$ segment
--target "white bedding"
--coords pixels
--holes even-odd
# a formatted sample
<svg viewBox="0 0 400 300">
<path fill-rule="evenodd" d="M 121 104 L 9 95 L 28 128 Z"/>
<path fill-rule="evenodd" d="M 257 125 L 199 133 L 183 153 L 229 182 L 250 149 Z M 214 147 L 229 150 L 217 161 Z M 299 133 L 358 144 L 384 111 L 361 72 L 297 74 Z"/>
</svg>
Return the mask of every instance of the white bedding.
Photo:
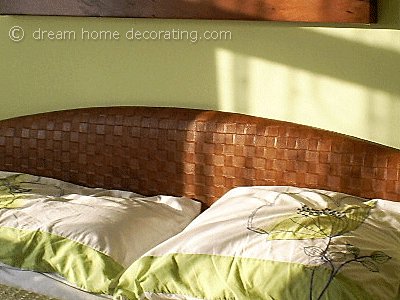
<svg viewBox="0 0 400 300">
<path fill-rule="evenodd" d="M 100 295 L 96 295 L 85 292 L 66 283 L 62 278 L 55 275 L 24 270 L 13 268 L 0 263 L 0 284 L 6 285 L 22 289 L 39 294 L 44 295 L 62 300 L 97 300 L 112 299 L 112 296 Z"/>
<path fill-rule="evenodd" d="M 378 199 L 370 200 L 335 192 L 289 187 L 242 187 L 231 190 L 199 216 L 180 233 L 155 247 L 133 263 L 120 278 L 115 294 L 131 300 L 144 299 L 182 299 L 269 300 L 273 299 L 286 300 L 342 300 L 400 300 L 400 203 Z"/>
<path fill-rule="evenodd" d="M 5 172 L 0 172 L 0 263 L 17 268 L 50 274 L 56 274 L 82 290 L 96 294 L 111 294 L 120 275 L 136 259 L 156 245 L 183 230 L 200 212 L 200 203 L 184 197 L 162 196 L 146 197 L 132 192 L 83 187 L 58 180 L 30 175 Z M 39 288 L 39 293 L 59 290 L 59 283 L 49 280 L 48 276 L 9 269 L 2 267 L 1 272 L 4 283 L 18 282 L 17 287 L 30 290 Z M 83 293 L 85 299 L 90 299 L 87 293 Z M 68 296 L 64 299 L 82 299 Z M 35 275 L 33 279 L 29 279 L 31 274 Z M 73 289 L 67 288 L 75 293 Z"/>
</svg>

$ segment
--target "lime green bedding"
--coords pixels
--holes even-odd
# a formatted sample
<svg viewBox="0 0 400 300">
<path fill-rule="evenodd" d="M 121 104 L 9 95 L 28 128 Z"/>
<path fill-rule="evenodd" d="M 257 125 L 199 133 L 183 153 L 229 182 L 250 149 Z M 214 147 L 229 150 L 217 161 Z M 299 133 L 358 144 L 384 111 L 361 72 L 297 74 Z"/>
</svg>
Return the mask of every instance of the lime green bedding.
<svg viewBox="0 0 400 300">
<path fill-rule="evenodd" d="M 152 249 L 130 266 L 121 277 L 118 284 L 115 299 L 120 296 L 129 299 L 222 300 L 323 300 L 349 299 L 356 300 L 400 300 L 400 203 L 381 200 L 368 200 L 334 192 L 285 187 L 244 187 L 231 190 L 197 218 L 182 232 Z"/>
<path fill-rule="evenodd" d="M 127 267 L 148 250 L 184 229 L 200 211 L 200 203 L 183 197 L 173 197 L 165 196 L 145 197 L 131 192 L 82 187 L 57 180 L 29 175 L 0 172 L 0 262 L 13 267 L 41 272 L 56 273 L 66 279 L 70 284 L 88 292 L 102 294 L 112 294 L 120 276 Z"/>
<path fill-rule="evenodd" d="M 24 290 L 0 284 L 0 299 L 3 300 L 21 300 L 19 299 L 28 300 L 58 300 L 55 298 L 49 297 Z"/>
</svg>

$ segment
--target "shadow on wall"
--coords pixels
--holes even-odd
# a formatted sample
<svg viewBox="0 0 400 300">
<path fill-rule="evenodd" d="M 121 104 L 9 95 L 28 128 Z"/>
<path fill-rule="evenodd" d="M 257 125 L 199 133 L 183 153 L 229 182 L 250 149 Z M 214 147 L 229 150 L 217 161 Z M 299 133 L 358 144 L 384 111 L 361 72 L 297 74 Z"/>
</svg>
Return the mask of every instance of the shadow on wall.
<svg viewBox="0 0 400 300">
<path fill-rule="evenodd" d="M 400 74 L 400 65 L 393 62 L 400 62 L 400 52 L 388 49 L 370 46 L 366 44 L 341 38 L 323 34 L 302 28 L 277 28 L 276 30 L 272 29 L 267 34 L 262 31 L 255 31 L 251 38 L 258 41 L 250 47 L 246 44 L 242 44 L 236 43 L 228 49 L 236 53 L 256 57 L 283 64 L 296 68 L 358 84 L 371 88 L 385 91 L 392 94 L 400 95 L 400 86 L 397 80 L 393 80 L 393 74 Z"/>
<path fill-rule="evenodd" d="M 375 28 L 383 28 L 396 29 L 400 29 L 400 1 L 398 0 L 378 0 L 378 24 L 373 26 Z"/>
<path fill-rule="evenodd" d="M 327 128 L 344 132 L 399 147 L 400 133 L 393 128 L 400 128 L 400 88 L 397 77 L 400 72 L 400 54 L 399 44 L 388 46 L 397 32 L 379 32 L 382 28 L 400 29 L 400 1 L 390 0 L 384 3 L 380 2 L 380 24 L 371 25 L 371 31 L 358 28 L 341 29 L 339 33 L 334 28 L 326 29 L 316 28 L 312 25 L 300 28 L 292 24 L 278 25 L 274 23 L 265 31 L 265 23 L 254 23 L 251 39 L 258 42 L 249 45 L 245 43 L 233 43 L 216 50 L 217 86 L 219 93 L 220 109 L 276 117 L 272 112 L 279 105 L 283 112 L 278 118 L 320 127 L 325 123 Z M 274 65 L 284 66 L 285 74 L 273 74 Z M 301 102 L 306 98 L 314 105 L 308 113 L 304 108 L 308 104 Z M 338 89 L 326 87 L 329 81 L 336 82 Z M 297 76 L 296 72 L 308 73 L 308 82 L 302 76 Z M 384 36 L 388 37 L 385 44 L 379 42 Z M 302 96 L 295 95 L 302 88 Z M 258 65 L 264 64 L 264 69 Z M 325 86 L 319 82 L 325 81 Z M 278 100 L 270 98 L 276 96 Z M 339 100 L 335 103 L 336 96 Z"/>
</svg>

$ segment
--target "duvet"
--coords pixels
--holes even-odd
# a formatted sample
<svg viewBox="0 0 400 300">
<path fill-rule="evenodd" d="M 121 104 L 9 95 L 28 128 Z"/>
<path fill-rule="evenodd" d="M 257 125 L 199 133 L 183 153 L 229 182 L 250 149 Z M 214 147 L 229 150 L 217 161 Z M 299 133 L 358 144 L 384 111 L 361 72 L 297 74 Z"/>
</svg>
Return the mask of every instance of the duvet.
<svg viewBox="0 0 400 300">
<path fill-rule="evenodd" d="M 72 285 L 89 292 L 103 294 L 112 294 L 119 277 L 127 267 L 148 250 L 182 230 L 200 212 L 200 204 L 187 198 L 172 197 L 166 196 L 146 197 L 130 192 L 88 188 L 78 186 L 57 180 L 24 174 L 0 172 L 0 263 L 26 270 L 54 273 L 63 277 Z"/>
<path fill-rule="evenodd" d="M 22 174 L 0 173 L 0 263 L 22 269 L 53 273 L 65 279 L 72 285 L 91 293 L 108 294 L 116 299 L 237 300 L 287 299 L 322 300 L 350 299 L 369 300 L 400 300 L 400 203 L 376 199 L 364 199 L 336 192 L 288 187 L 244 187 L 233 189 L 198 216 L 200 209 L 199 203 L 185 198 L 163 196 L 147 197 L 128 192 L 86 188 L 51 179 Z"/>
<path fill-rule="evenodd" d="M 259 300 L 334 300 L 338 299 L 367 300 L 400 300 L 400 204 L 379 199 L 369 200 L 335 192 L 287 187 L 243 187 L 231 190 L 198 217 L 180 233 L 152 249 L 131 265 L 120 278 L 115 294 L 124 299 L 156 299 Z"/>
</svg>

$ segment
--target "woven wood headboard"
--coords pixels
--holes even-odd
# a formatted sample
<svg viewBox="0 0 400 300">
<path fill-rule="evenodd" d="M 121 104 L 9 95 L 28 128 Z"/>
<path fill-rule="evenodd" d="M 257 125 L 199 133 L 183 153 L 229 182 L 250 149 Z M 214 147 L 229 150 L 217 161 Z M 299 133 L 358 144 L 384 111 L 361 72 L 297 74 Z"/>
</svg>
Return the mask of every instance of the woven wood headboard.
<svg viewBox="0 0 400 300">
<path fill-rule="evenodd" d="M 200 200 L 209 205 L 232 187 L 250 185 L 288 185 L 324 189 L 343 192 L 368 198 L 384 198 L 400 202 L 400 150 L 395 149 L 339 134 L 296 124 L 230 113 L 173 108 L 127 107 L 109 107 L 105 108 L 91 108 L 45 113 L 0 121 L 0 170 L 16 171 L 57 178 L 82 185 L 129 190 L 148 195 L 159 194 L 183 195 Z"/>
</svg>

